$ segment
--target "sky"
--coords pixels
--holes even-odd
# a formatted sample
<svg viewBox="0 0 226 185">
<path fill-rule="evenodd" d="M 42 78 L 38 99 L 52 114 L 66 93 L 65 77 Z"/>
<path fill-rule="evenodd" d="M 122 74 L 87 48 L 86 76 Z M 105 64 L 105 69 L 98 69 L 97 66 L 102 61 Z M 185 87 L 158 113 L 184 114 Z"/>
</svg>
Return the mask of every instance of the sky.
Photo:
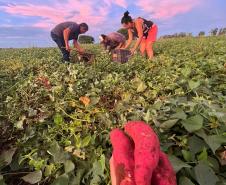
<svg viewBox="0 0 226 185">
<path fill-rule="evenodd" d="M 0 0 L 0 48 L 7 47 L 44 47 L 55 46 L 55 44 L 50 37 L 50 32 L 52 28 L 59 23 L 66 21 L 73 21 L 78 23 L 85 22 L 89 25 L 90 29 L 86 34 L 94 37 L 97 42 L 98 40 L 98 36 L 103 33 L 107 34 L 111 32 L 116 31 L 121 28 L 120 22 L 124 12 L 128 10 L 133 18 L 139 17 L 140 16 L 146 19 L 151 20 L 158 25 L 159 29 L 158 37 L 159 36 L 181 32 L 193 33 L 195 36 L 201 31 L 209 32 L 213 28 L 217 28 L 226 27 L 226 0 L 135 0 L 53 0 Z"/>
</svg>

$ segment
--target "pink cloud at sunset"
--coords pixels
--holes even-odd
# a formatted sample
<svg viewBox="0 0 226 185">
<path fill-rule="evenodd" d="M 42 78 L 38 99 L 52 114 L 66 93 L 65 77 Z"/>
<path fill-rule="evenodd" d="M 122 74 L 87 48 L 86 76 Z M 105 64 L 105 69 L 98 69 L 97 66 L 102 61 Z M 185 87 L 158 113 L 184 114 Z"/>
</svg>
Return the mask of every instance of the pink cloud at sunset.
<svg viewBox="0 0 226 185">
<path fill-rule="evenodd" d="M 6 6 L 2 7 L 3 11 L 12 15 L 28 16 L 33 17 L 40 17 L 41 20 L 33 24 L 33 26 L 43 28 L 48 28 L 58 23 L 68 20 L 80 20 L 77 22 L 86 22 L 90 25 L 100 25 L 106 20 L 112 4 L 116 4 L 119 6 L 125 7 L 126 3 L 124 0 L 108 1 L 105 0 L 105 3 L 101 3 L 101 1 L 99 1 L 100 6 L 96 6 L 98 3 L 97 1 L 92 1 L 86 0 L 82 1 L 68 0 L 66 3 L 56 2 L 51 7 L 43 4 L 38 5 L 29 3 L 21 5 L 22 4 L 10 4 Z"/>
<path fill-rule="evenodd" d="M 49 36 L 50 30 L 57 24 L 66 21 L 73 21 L 78 23 L 85 22 L 89 25 L 89 30 L 88 35 L 92 35 L 97 41 L 100 34 L 116 31 L 122 27 L 120 22 L 124 12 L 128 10 L 133 18 L 139 17 L 140 16 L 146 19 L 151 20 L 157 24 L 159 28 L 159 32 L 158 36 L 183 32 L 197 34 L 201 31 L 205 31 L 207 33 L 212 29 L 218 27 L 218 28 L 226 26 L 225 8 L 226 8 L 226 0 L 135 0 L 137 1 L 129 0 L 37 0 L 0 0 L 0 27 L 1 29 L 0 38 L 7 38 L 0 43 L 5 47 L 13 45 L 14 47 L 14 42 L 9 39 L 14 38 L 15 42 L 21 48 L 21 42 L 23 46 L 27 46 L 31 43 L 37 43 L 37 45 L 45 46 L 53 44 Z"/>
<path fill-rule="evenodd" d="M 131 1 L 121 0 L 92 0 L 94 1 L 86 0 L 81 1 L 77 0 L 68 0 L 65 2 L 52 0 L 52 6 L 46 5 L 44 2 L 40 4 L 29 3 L 25 3 L 21 4 L 19 3 L 9 4 L 0 8 L 7 13 L 13 15 L 17 15 L 31 17 L 40 17 L 39 21 L 37 21 L 31 26 L 47 29 L 51 27 L 55 24 L 68 20 L 80 20 L 77 22 L 86 22 L 92 26 L 102 25 L 109 18 L 108 15 L 112 8 L 112 5 L 116 5 L 124 9 L 126 9 L 129 5 L 133 5 L 138 7 L 145 12 L 150 15 L 150 17 L 161 20 L 162 19 L 168 19 L 176 15 L 190 11 L 194 7 L 198 5 L 202 0 L 176 0 L 172 1 L 166 0 L 138 0 L 135 4 Z"/>
<path fill-rule="evenodd" d="M 168 19 L 173 17 L 179 14 L 186 13 L 188 12 L 201 3 L 204 0 L 170 0 L 140 0 L 136 3 L 138 7 L 139 7 L 144 11 L 147 13 L 149 13 L 151 16 L 152 17 L 156 19 Z"/>
<path fill-rule="evenodd" d="M 126 0 L 104 0 L 104 2 L 110 6 L 111 4 L 115 4 L 121 7 L 126 8 L 127 8 L 128 4 Z"/>
</svg>

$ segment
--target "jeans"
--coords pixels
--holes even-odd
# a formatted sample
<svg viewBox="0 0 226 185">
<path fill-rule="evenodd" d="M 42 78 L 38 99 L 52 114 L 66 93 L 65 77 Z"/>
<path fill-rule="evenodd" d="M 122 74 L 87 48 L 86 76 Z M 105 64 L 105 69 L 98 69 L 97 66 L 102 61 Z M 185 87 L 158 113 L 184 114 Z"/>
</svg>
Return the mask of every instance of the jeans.
<svg viewBox="0 0 226 185">
<path fill-rule="evenodd" d="M 64 62 L 65 61 L 70 61 L 70 53 L 66 50 L 65 45 L 64 39 L 60 37 L 52 32 L 51 33 L 51 37 L 53 41 L 55 41 L 61 52 L 62 52 Z"/>
</svg>

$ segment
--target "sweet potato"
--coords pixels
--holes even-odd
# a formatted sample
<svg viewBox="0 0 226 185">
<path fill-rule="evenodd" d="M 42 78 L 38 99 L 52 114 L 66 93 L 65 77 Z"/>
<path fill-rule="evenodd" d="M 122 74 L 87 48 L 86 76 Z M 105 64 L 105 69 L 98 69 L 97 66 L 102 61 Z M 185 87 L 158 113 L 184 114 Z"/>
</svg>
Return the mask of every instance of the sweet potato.
<svg viewBox="0 0 226 185">
<path fill-rule="evenodd" d="M 152 177 L 152 185 L 177 185 L 176 179 L 176 175 L 170 162 L 166 154 L 162 152 L 160 152 L 159 161 L 157 168 L 154 171 Z"/>
<path fill-rule="evenodd" d="M 157 166 L 159 161 L 160 146 L 158 137 L 149 125 L 143 122 L 137 121 L 130 121 L 132 122 L 128 122 L 125 126 L 125 131 L 133 140 L 135 144 L 134 158 L 135 162 L 135 169 L 134 171 L 135 175 L 135 179 L 136 185 L 149 185 L 151 184 L 152 174 L 154 170 Z"/>
<path fill-rule="evenodd" d="M 126 136 L 124 132 L 119 129 L 114 129 L 110 134 L 110 138 L 113 148 L 113 150 L 112 159 L 116 177 L 117 177 L 116 182 L 117 185 L 135 185 L 134 176 L 134 157 L 133 153 L 134 149 L 134 145 L 132 141 Z"/>
</svg>

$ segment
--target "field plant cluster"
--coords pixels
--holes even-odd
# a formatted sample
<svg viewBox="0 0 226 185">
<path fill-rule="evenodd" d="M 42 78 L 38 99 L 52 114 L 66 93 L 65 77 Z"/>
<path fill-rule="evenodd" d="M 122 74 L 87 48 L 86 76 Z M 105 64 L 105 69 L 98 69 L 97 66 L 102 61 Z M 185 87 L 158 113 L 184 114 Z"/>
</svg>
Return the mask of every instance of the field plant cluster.
<svg viewBox="0 0 226 185">
<path fill-rule="evenodd" d="M 168 154 L 176 172 L 179 185 L 226 185 L 226 154 L 225 150 L 226 138 L 226 70 L 224 66 L 226 62 L 226 37 L 221 35 L 216 37 L 163 39 L 155 44 L 155 57 L 151 62 L 138 54 L 132 57 L 128 63 L 122 64 L 112 62 L 110 56 L 97 45 L 86 45 L 88 50 L 97 56 L 92 65 L 77 61 L 73 64 L 65 64 L 60 62 L 60 54 L 58 48 L 0 49 L 0 163 L 0 185 L 16 185 L 34 184 L 47 185 L 103 185 L 110 184 L 109 165 L 112 150 L 109 138 L 109 132 L 114 128 L 121 128 L 129 120 L 142 120 L 150 124 L 158 135 L 161 142 L 161 149 Z"/>
</svg>

